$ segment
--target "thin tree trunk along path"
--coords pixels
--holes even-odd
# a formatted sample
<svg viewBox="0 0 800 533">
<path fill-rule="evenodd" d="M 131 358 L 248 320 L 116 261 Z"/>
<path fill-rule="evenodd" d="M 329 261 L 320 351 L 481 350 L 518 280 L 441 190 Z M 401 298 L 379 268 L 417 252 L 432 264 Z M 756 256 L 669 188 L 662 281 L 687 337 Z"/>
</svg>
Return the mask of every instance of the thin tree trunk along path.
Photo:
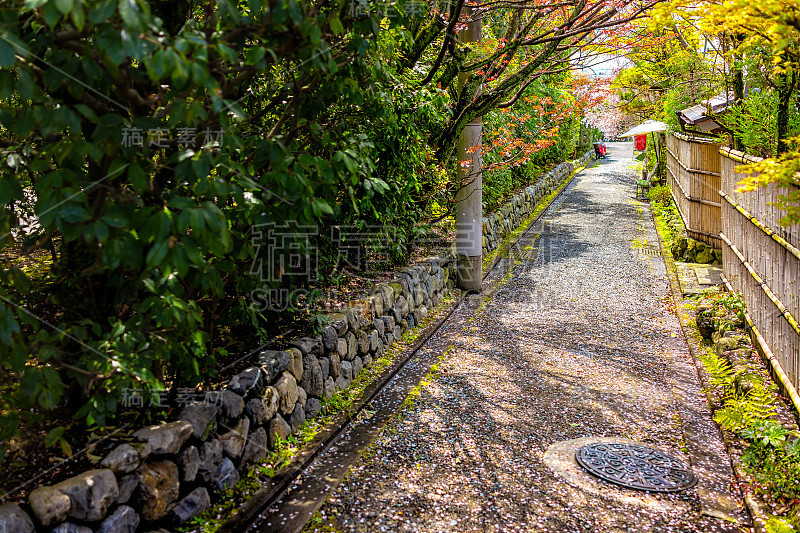
<svg viewBox="0 0 800 533">
<path fill-rule="evenodd" d="M 409 408 L 392 420 L 323 507 L 320 530 L 441 532 L 446 531 L 658 531 L 739 531 L 731 524 L 707 515 L 736 516 L 737 495 L 728 493 L 730 464 L 707 410 L 699 382 L 676 316 L 670 310 L 669 286 L 662 258 L 645 253 L 659 242 L 645 206 L 634 200 L 635 180 L 630 144 L 611 144 L 610 157 L 580 174 L 535 228 L 521 239 L 515 258 L 506 262 L 511 270 L 484 307 L 477 310 L 459 333 L 449 333 L 453 347 L 443 359 L 440 368 Z M 558 472 L 545 459 L 546 450 L 553 444 L 583 437 L 616 437 L 647 443 L 693 464 L 702 479 L 697 488 L 673 495 L 651 495 L 585 479 L 589 475 Z"/>
</svg>

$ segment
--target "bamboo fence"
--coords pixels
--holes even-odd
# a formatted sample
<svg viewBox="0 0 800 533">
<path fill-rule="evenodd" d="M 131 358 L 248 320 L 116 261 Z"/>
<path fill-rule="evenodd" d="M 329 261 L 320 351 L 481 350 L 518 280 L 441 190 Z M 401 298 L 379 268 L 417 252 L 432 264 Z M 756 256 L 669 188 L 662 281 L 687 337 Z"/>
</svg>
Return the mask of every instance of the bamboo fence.
<svg viewBox="0 0 800 533">
<path fill-rule="evenodd" d="M 780 367 L 796 389 L 800 388 L 800 292 L 797 281 L 800 276 L 800 223 L 783 228 L 777 221 L 786 213 L 771 205 L 782 191 L 776 186 L 760 187 L 755 191 L 744 193 L 736 191 L 736 185 L 747 175 L 736 172 L 736 167 L 743 163 L 761 161 L 761 158 L 750 156 L 724 146 L 719 150 L 721 157 L 722 230 L 720 236 L 725 245 L 723 252 L 723 270 L 735 291 L 742 293 L 757 334 L 762 336 Z"/>
<path fill-rule="evenodd" d="M 667 182 L 689 236 L 720 249 L 723 245 L 719 235 L 721 226 L 720 170 L 719 143 L 706 138 L 677 133 L 667 137 Z"/>
</svg>

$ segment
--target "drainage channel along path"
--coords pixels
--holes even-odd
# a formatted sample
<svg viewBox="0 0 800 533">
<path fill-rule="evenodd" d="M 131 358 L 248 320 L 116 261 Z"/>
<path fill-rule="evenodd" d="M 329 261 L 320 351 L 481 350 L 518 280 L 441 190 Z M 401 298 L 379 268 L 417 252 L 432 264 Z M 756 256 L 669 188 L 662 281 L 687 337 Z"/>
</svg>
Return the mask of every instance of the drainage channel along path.
<svg viewBox="0 0 800 533">
<path fill-rule="evenodd" d="M 750 523 L 738 494 L 727 492 L 734 485 L 728 457 L 708 410 L 695 367 L 672 308 L 668 280 L 647 206 L 635 199 L 635 174 L 631 143 L 610 144 L 610 156 L 577 175 L 559 199 L 519 241 L 479 304 L 460 307 L 420 354 L 419 361 L 441 359 L 407 401 L 405 407 L 380 430 L 369 431 L 384 424 L 368 420 L 360 437 L 375 441 L 354 457 L 344 442 L 328 462 L 347 464 L 325 479 L 308 475 L 309 491 L 335 487 L 325 503 L 306 526 L 306 531 L 362 531 L 467 532 L 500 531 L 683 532 L 740 531 Z M 623 488 L 591 476 L 578 465 L 573 455 L 581 446 L 612 441 L 653 447 L 691 466 L 698 483 L 682 491 L 664 494 Z M 257 531 L 289 530 L 290 513 L 297 515 L 300 504 L 255 525 Z"/>
</svg>

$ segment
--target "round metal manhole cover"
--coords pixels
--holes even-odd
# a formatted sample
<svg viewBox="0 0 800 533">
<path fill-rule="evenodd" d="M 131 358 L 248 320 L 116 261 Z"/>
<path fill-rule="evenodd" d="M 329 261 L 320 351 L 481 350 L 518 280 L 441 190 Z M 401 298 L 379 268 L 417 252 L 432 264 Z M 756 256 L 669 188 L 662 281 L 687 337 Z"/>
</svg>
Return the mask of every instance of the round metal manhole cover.
<svg viewBox="0 0 800 533">
<path fill-rule="evenodd" d="M 698 479 L 687 465 L 673 456 L 643 445 L 623 443 L 595 443 L 583 446 L 575 452 L 576 461 L 590 473 L 606 481 L 628 488 L 652 492 L 675 492 L 687 489 L 695 485 Z"/>
</svg>

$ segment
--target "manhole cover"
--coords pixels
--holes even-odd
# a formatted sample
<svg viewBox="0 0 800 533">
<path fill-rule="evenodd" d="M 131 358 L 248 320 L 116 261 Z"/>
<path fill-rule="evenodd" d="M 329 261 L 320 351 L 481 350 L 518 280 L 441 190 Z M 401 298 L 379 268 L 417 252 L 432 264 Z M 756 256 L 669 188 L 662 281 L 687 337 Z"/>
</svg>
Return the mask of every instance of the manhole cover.
<svg viewBox="0 0 800 533">
<path fill-rule="evenodd" d="M 637 444 L 619 443 L 595 443 L 583 446 L 576 451 L 575 456 L 578 463 L 590 473 L 602 479 L 624 487 L 653 492 L 675 492 L 687 489 L 695 485 L 698 479 L 688 466 L 678 459 L 655 449 Z"/>
</svg>

